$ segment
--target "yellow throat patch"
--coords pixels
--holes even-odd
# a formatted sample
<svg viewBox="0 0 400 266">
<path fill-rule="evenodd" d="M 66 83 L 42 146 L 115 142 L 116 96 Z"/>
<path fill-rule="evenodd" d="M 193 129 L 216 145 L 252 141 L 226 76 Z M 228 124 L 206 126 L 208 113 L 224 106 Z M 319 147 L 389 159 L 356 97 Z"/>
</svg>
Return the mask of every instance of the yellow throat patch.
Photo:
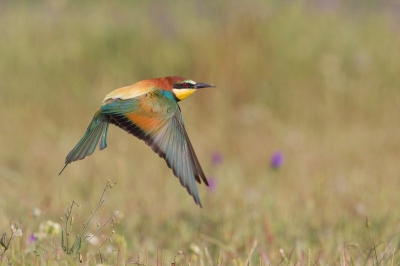
<svg viewBox="0 0 400 266">
<path fill-rule="evenodd" d="M 197 90 L 195 89 L 189 88 L 191 89 L 173 89 L 173 92 L 177 99 L 180 101 L 186 98 L 192 94 Z"/>
</svg>

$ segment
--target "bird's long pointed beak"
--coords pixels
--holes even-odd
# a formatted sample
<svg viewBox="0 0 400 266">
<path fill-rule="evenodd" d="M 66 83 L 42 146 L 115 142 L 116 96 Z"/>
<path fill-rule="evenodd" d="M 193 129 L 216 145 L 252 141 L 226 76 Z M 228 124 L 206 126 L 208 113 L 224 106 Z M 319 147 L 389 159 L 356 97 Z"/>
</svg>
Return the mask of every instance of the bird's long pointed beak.
<svg viewBox="0 0 400 266">
<path fill-rule="evenodd" d="M 204 83 L 196 83 L 195 87 L 196 89 L 207 88 L 212 87 L 216 87 L 215 85 Z"/>
</svg>

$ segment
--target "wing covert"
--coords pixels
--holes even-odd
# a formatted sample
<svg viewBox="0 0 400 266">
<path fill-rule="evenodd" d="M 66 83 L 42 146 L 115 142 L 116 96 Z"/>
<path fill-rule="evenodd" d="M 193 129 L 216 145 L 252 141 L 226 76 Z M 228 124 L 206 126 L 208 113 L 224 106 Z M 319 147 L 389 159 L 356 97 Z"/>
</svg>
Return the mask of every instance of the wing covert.
<svg viewBox="0 0 400 266">
<path fill-rule="evenodd" d="M 185 129 L 182 116 L 178 104 L 168 99 L 152 99 L 148 97 L 125 100 L 119 100 L 106 104 L 101 107 L 103 113 L 110 116 L 110 122 L 142 140 L 148 145 L 161 157 L 164 158 L 169 168 L 171 168 L 175 176 L 179 178 L 180 182 L 194 198 L 195 202 L 201 206 L 201 204 L 196 182 L 201 183 L 201 179 L 208 185 L 207 180 L 201 167 Z"/>
</svg>

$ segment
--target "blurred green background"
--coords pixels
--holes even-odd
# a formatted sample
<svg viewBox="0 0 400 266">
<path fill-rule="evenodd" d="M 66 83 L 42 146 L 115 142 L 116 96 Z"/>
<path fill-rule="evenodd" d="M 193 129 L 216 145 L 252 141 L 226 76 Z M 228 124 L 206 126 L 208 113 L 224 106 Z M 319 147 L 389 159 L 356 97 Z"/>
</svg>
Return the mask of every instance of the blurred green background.
<svg viewBox="0 0 400 266">
<path fill-rule="evenodd" d="M 78 202 L 76 231 L 95 208 L 108 178 L 118 184 L 105 194 L 106 201 L 92 222 L 100 224 L 113 215 L 118 221 L 111 229 L 107 225 L 98 236 L 104 240 L 112 229 L 117 240 L 100 248 L 109 263 L 135 260 L 140 252 L 155 264 L 157 253 L 164 253 L 168 265 L 175 255 L 182 261 L 193 259 L 192 263 L 217 263 L 218 256 L 228 265 L 242 265 L 247 258 L 254 264 L 306 262 L 310 253 L 312 262 L 325 263 L 382 261 L 400 260 L 397 243 L 400 230 L 400 122 L 400 5 L 395 1 L 341 1 L 335 0 L 305 1 L 82 1 L 50 0 L 46 1 L 0 1 L 0 110 L 2 125 L 0 129 L 0 232 L 9 230 L 10 221 L 22 224 L 23 235 L 14 245 L 14 260 L 20 260 L 20 253 L 28 260 L 34 258 L 31 250 L 41 248 L 46 260 L 65 258 L 60 249 L 60 234 L 44 239 L 30 240 L 44 221 L 51 220 L 59 223 L 71 199 Z M 204 209 L 198 208 L 162 160 L 142 142 L 115 127 L 110 127 L 108 148 L 70 166 L 59 176 L 65 157 L 82 136 L 94 113 L 108 92 L 146 78 L 179 75 L 201 82 L 216 84 L 218 88 L 199 91 L 180 104 L 188 133 L 204 171 L 214 184 L 212 188 L 199 186 Z M 96 256 L 98 246 L 85 245 L 85 260 Z M 283 163 L 274 168 L 270 162 L 274 152 L 283 156 Z M 222 157 L 222 162 L 215 162 L 216 155 Z M 370 229 L 364 225 L 369 216 Z M 376 246 L 376 256 L 370 251 Z M 255 251 L 249 256 L 255 242 Z"/>
</svg>

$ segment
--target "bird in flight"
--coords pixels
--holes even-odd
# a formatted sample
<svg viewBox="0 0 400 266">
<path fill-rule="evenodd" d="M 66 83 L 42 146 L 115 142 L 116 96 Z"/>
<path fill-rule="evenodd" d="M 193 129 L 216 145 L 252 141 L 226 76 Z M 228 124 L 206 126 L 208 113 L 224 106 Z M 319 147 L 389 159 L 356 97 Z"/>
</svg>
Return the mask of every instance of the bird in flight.
<svg viewBox="0 0 400 266">
<path fill-rule="evenodd" d="M 60 173 L 72 162 L 83 159 L 93 153 L 98 143 L 100 151 L 107 147 L 107 141 L 108 124 L 113 124 L 142 140 L 155 152 L 164 159 L 175 175 L 200 207 L 202 206 L 197 188 L 196 181 L 201 184 L 201 180 L 208 186 L 207 180 L 198 160 L 187 134 L 178 102 L 186 98 L 198 89 L 216 87 L 212 84 L 200 83 L 178 76 L 155 78 L 140 81 L 130 86 L 119 88 L 106 95 L 101 105 L 95 114 L 84 135 L 75 147 L 67 155 L 64 166 Z"/>
</svg>

